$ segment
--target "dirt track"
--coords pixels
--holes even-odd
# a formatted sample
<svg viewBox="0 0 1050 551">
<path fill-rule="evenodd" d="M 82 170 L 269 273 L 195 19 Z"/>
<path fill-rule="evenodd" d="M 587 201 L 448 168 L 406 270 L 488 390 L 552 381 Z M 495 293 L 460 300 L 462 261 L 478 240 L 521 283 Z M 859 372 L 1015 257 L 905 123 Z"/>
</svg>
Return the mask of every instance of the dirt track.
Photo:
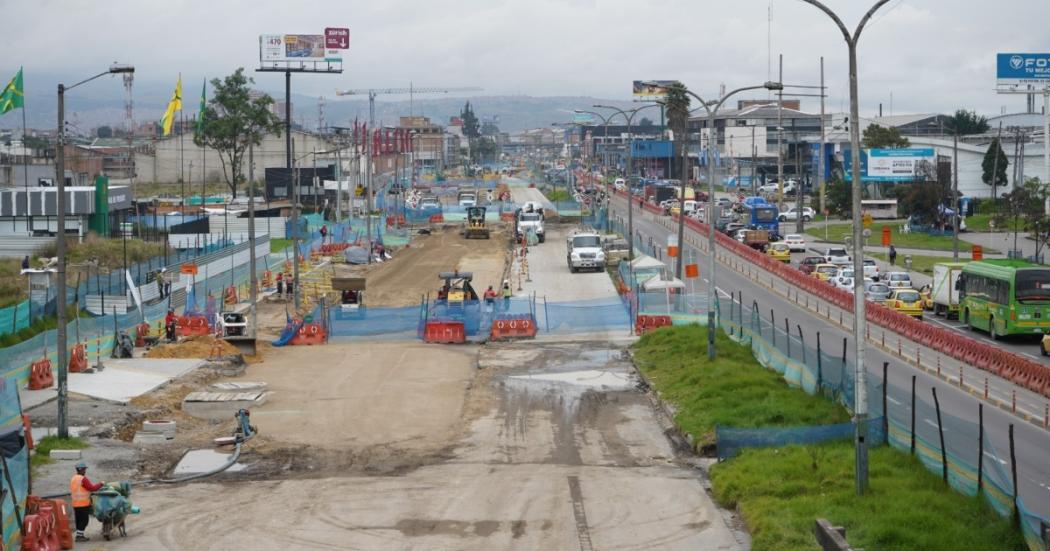
<svg viewBox="0 0 1050 551">
<path fill-rule="evenodd" d="M 393 259 L 374 267 L 340 266 L 337 273 L 341 276 L 359 276 L 363 273 L 367 279 L 366 304 L 370 306 L 407 306 L 419 304 L 420 298 L 429 292 L 432 296 L 439 286 L 438 273 L 456 269 L 474 273 L 474 288 L 480 293 L 489 285 L 498 287 L 502 277 L 508 252 L 507 240 L 504 233 L 495 227 L 489 240 L 477 239 L 465 240 L 457 226 L 445 230 L 437 230 L 432 234 L 415 237 L 410 247 L 398 251 Z"/>
</svg>

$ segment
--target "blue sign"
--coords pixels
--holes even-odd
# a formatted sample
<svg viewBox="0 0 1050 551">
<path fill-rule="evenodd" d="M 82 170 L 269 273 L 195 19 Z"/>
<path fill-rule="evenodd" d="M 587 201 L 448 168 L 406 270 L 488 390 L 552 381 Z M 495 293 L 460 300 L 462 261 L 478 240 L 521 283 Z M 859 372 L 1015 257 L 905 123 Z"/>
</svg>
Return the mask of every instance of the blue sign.
<svg viewBox="0 0 1050 551">
<path fill-rule="evenodd" d="M 824 166 L 824 181 L 831 179 L 831 168 L 834 157 L 834 151 L 835 145 L 830 143 L 825 143 Z M 810 155 L 811 163 L 810 172 L 815 175 L 819 173 L 819 163 L 820 159 L 819 155 L 820 143 L 810 143 Z"/>
<path fill-rule="evenodd" d="M 672 142 L 668 140 L 642 140 L 640 141 L 634 141 L 632 145 L 632 156 L 635 158 L 668 158 L 673 155 Z"/>
<path fill-rule="evenodd" d="M 933 148 L 896 148 L 894 149 L 867 149 L 861 151 L 861 167 L 862 181 L 875 182 L 914 182 L 926 178 L 922 173 L 923 164 L 930 165 L 931 171 L 935 155 Z M 843 150 L 844 177 L 846 181 L 852 181 L 852 158 L 850 149 Z"/>
<path fill-rule="evenodd" d="M 997 53 L 997 77 L 999 84 L 1041 84 L 1050 86 L 1050 53 Z"/>
</svg>

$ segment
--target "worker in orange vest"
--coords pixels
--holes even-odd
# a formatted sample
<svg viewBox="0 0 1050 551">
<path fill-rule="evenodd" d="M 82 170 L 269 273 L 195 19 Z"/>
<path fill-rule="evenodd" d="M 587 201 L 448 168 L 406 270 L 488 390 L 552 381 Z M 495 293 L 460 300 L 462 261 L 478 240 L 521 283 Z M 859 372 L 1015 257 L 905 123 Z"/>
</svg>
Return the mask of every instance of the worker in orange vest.
<svg viewBox="0 0 1050 551">
<path fill-rule="evenodd" d="M 76 533 L 76 542 L 90 541 L 85 532 L 91 515 L 91 493 L 97 491 L 102 487 L 103 483 L 93 483 L 86 477 L 87 465 L 81 460 L 75 465 L 76 473 L 70 481 L 70 490 L 72 506 L 74 510 Z"/>
</svg>

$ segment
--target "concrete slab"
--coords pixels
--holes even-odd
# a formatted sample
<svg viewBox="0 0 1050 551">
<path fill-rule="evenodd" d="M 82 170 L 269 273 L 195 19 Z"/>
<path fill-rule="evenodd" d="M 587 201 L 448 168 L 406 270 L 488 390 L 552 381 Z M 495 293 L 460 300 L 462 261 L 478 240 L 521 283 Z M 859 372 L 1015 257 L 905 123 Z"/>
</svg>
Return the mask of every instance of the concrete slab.
<svg viewBox="0 0 1050 551">
<path fill-rule="evenodd" d="M 199 450 L 191 450 L 186 453 L 176 466 L 172 474 L 176 477 L 209 472 L 220 467 L 228 462 L 230 454 L 223 453 L 210 449 L 203 449 Z M 235 472 L 243 470 L 245 466 L 239 463 L 231 466 L 228 470 L 230 472 Z"/>
<path fill-rule="evenodd" d="M 194 359 L 112 359 L 104 361 L 105 369 L 94 373 L 72 373 L 69 377 L 69 392 L 120 404 L 127 404 L 131 399 L 154 390 L 172 380 L 191 371 L 204 364 L 204 360 Z"/>
<path fill-rule="evenodd" d="M 268 394 L 264 391 L 251 391 L 247 392 L 194 392 L 187 395 L 182 402 L 182 411 L 196 418 L 211 420 L 221 420 L 229 418 L 241 409 L 250 409 L 265 405 Z"/>
<path fill-rule="evenodd" d="M 24 387 L 19 387 L 19 394 L 23 411 L 28 412 L 32 409 L 48 403 L 57 399 L 57 388 L 53 387 L 40 390 L 29 390 Z"/>
<path fill-rule="evenodd" d="M 173 441 L 175 438 L 164 433 L 153 433 L 140 431 L 136 433 L 133 439 L 133 443 L 139 445 L 148 445 L 165 444 Z"/>
<path fill-rule="evenodd" d="M 256 382 L 244 381 L 246 382 L 221 382 L 210 385 L 210 389 L 217 392 L 239 392 L 262 391 L 267 390 L 267 383 L 258 381 Z"/>
</svg>

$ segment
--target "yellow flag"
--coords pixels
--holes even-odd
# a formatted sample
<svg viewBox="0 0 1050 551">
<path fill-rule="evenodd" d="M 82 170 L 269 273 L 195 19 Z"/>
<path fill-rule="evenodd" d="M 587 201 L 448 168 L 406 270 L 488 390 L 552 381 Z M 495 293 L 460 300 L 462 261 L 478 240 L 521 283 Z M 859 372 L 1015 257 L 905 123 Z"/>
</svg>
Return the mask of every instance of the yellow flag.
<svg viewBox="0 0 1050 551">
<path fill-rule="evenodd" d="M 170 135 L 173 125 L 175 111 L 182 111 L 182 92 L 181 75 L 180 73 L 177 83 L 175 91 L 161 120 L 161 124 L 164 136 Z"/>
</svg>

